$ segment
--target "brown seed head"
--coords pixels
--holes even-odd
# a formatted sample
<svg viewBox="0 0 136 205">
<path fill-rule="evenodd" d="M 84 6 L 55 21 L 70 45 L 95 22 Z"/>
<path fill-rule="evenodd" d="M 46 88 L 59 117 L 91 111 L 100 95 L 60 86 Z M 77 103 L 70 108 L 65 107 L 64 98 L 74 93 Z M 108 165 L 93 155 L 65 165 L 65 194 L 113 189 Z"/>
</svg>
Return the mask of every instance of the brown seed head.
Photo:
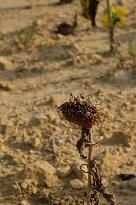
<svg viewBox="0 0 136 205">
<path fill-rule="evenodd" d="M 102 108 L 96 103 L 92 103 L 89 96 L 86 99 L 85 97 L 81 95 L 76 97 L 71 94 L 70 98 L 68 102 L 66 102 L 59 107 L 58 108 L 58 112 L 61 113 L 64 118 L 70 122 L 75 124 L 83 128 L 83 127 L 90 128 L 94 125 L 99 123 L 103 120 L 103 116 L 104 116 L 102 112 Z"/>
</svg>

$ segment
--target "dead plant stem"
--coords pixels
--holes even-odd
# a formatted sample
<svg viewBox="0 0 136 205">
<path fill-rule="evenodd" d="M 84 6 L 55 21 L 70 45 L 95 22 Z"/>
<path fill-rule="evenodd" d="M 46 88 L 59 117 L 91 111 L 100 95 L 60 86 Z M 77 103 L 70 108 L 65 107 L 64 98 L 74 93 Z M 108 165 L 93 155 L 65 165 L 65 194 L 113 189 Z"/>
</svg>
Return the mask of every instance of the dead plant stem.
<svg viewBox="0 0 136 205">
<path fill-rule="evenodd" d="M 93 205 L 91 204 L 93 203 L 90 204 L 90 199 L 91 189 L 92 187 L 91 186 L 92 182 L 91 184 L 92 181 L 91 176 L 91 169 L 90 162 L 92 159 L 92 147 L 93 146 L 88 146 L 88 180 L 87 195 L 87 205 Z M 91 145 L 92 143 L 92 129 L 90 129 L 89 134 L 89 144 Z"/>
</svg>

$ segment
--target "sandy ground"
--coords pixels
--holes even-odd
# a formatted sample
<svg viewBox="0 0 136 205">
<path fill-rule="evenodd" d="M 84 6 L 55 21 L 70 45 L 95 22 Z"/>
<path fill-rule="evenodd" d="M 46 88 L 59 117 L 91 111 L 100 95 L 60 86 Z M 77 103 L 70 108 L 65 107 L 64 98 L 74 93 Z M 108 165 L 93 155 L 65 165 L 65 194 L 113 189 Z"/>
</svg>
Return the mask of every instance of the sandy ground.
<svg viewBox="0 0 136 205">
<path fill-rule="evenodd" d="M 135 59 L 128 54 L 129 41 L 136 43 L 136 22 L 135 18 L 136 8 L 136 0 L 127 0 L 125 4 L 129 13 L 126 24 L 123 28 L 116 29 L 116 38 L 119 43 L 118 52 L 114 55 L 109 55 L 108 34 L 107 29 L 103 27 L 101 21 L 104 8 L 104 1 L 100 3 L 97 19 L 98 27 L 94 29 L 90 27 L 90 22 L 83 18 L 81 13 L 79 0 L 75 0 L 72 4 L 57 6 L 53 0 L 22 1 L 16 0 L 0 0 L 0 108 L 0 205 L 41 205 L 45 204 L 53 205 L 57 204 L 66 205 L 70 205 L 82 204 L 83 192 L 86 185 L 86 177 L 80 172 L 79 167 L 83 161 L 80 158 L 75 145 L 81 130 L 59 118 L 57 111 L 57 106 L 69 99 L 69 91 L 76 95 L 82 93 L 102 103 L 106 117 L 102 125 L 93 128 L 94 141 L 102 142 L 102 156 L 99 161 L 99 165 L 109 183 L 111 189 L 115 194 L 119 205 L 136 205 L 136 180 L 122 181 L 118 178 L 118 174 L 123 173 L 132 173 L 136 174 L 136 140 L 135 136 L 136 132 L 135 128 L 136 100 L 136 82 Z M 54 30 L 57 24 L 65 20 L 72 23 L 75 11 L 78 11 L 78 26 L 74 35 L 64 36 L 54 34 Z M 72 187 L 72 183 L 73 179 L 78 179 L 78 185 L 82 189 L 78 190 Z M 56 158 L 53 153 L 53 142 L 55 142 Z M 105 205 L 107 203 L 102 200 L 101 204 Z"/>
</svg>

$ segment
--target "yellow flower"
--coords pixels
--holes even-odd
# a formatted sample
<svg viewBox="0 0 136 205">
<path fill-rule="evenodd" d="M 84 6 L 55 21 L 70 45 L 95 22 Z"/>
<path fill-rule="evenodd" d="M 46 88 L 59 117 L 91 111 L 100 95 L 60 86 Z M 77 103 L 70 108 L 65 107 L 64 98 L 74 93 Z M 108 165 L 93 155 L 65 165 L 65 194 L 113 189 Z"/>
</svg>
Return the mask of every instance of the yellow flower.
<svg viewBox="0 0 136 205">
<path fill-rule="evenodd" d="M 125 8 L 123 7 L 112 7 L 111 12 L 112 21 L 114 22 L 115 20 L 119 18 L 120 20 L 115 23 L 114 26 L 118 26 L 120 27 L 124 25 L 126 21 L 125 18 L 127 16 L 127 12 Z M 109 25 L 109 20 L 107 15 L 105 15 L 103 19 L 103 25 L 104 27 L 108 27 Z"/>
<path fill-rule="evenodd" d="M 119 21 L 115 24 L 120 27 L 124 25 L 125 25 L 126 21 L 125 18 L 120 18 L 120 21 Z"/>
<path fill-rule="evenodd" d="M 112 14 L 114 14 L 120 17 L 126 17 L 128 14 L 126 9 L 124 8 L 126 7 L 115 7 L 117 6 L 111 8 L 113 9 L 111 10 Z"/>
<path fill-rule="evenodd" d="M 103 27 L 109 27 L 109 21 L 108 16 L 104 16 L 103 20 L 102 24 L 103 22 Z M 124 25 L 126 21 L 125 18 L 120 18 L 120 21 L 119 21 L 114 25 L 120 27 Z"/>
</svg>

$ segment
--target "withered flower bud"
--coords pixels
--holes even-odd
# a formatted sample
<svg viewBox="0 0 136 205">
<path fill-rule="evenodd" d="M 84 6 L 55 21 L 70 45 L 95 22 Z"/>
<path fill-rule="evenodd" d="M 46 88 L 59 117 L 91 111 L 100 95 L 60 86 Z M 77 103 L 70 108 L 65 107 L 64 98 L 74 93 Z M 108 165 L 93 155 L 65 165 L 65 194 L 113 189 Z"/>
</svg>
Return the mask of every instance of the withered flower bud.
<svg viewBox="0 0 136 205">
<path fill-rule="evenodd" d="M 66 102 L 59 107 L 58 108 L 59 113 L 61 113 L 64 118 L 70 122 L 75 124 L 81 127 L 81 128 L 85 127 L 85 128 L 89 129 L 94 125 L 99 123 L 103 120 L 103 116 L 104 116 L 102 112 L 102 108 L 96 103 L 94 103 L 91 101 L 89 95 L 86 99 L 85 97 L 81 95 L 76 97 L 71 94 L 71 96 L 68 102 Z"/>
</svg>

